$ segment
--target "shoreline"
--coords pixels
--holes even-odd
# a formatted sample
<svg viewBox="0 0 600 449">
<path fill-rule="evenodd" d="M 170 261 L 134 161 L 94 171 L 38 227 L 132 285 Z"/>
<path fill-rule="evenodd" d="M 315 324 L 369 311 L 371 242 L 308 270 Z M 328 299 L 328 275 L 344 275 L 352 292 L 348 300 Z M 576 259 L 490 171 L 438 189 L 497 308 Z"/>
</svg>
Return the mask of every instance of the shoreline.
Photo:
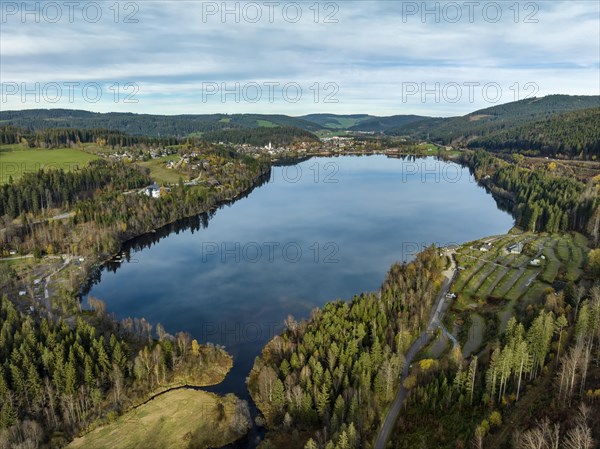
<svg viewBox="0 0 600 449">
<path fill-rule="evenodd" d="M 131 235 L 119 242 L 119 249 L 112 253 L 99 257 L 90 264 L 89 271 L 84 274 L 84 279 L 80 284 L 78 296 L 84 295 L 83 291 L 95 270 L 100 269 L 118 256 L 125 250 L 125 246 L 139 239 L 156 234 L 168 227 L 176 224 L 217 210 L 224 206 L 231 205 L 249 195 L 255 188 L 259 187 L 270 179 L 272 168 L 275 167 L 289 165 L 295 165 L 301 162 L 312 158 L 329 157 L 360 156 L 372 156 L 379 155 L 391 158 L 412 157 L 441 157 L 437 154 L 401 153 L 390 153 L 387 151 L 379 151 L 367 152 L 354 151 L 341 153 L 331 152 L 313 152 L 272 159 L 267 171 L 262 173 L 253 179 L 249 187 L 239 192 L 233 197 L 224 199 L 219 201 L 209 208 L 199 210 L 193 214 L 182 217 L 162 224 L 154 229 Z M 442 157 L 443 160 L 462 164 L 462 162 L 450 157 Z"/>
<path fill-rule="evenodd" d="M 254 189 L 267 182 L 272 173 L 272 168 L 279 165 L 282 160 L 272 160 L 266 170 L 252 180 L 249 187 L 238 192 L 235 196 L 221 200 L 207 208 L 202 208 L 193 214 L 164 223 L 154 229 L 137 234 L 129 236 L 119 242 L 119 248 L 116 252 L 99 256 L 86 268 L 83 278 L 79 285 L 78 291 L 75 295 L 81 303 L 83 296 L 88 294 L 90 289 L 94 282 L 94 273 L 99 271 L 125 251 L 129 251 L 135 242 L 143 239 L 155 237 L 157 241 L 153 241 L 149 244 L 157 243 L 163 237 L 163 233 L 169 234 L 173 232 L 171 227 L 182 224 L 187 220 L 202 216 L 207 216 L 224 206 L 233 204 L 238 200 L 250 195 Z M 446 154 L 397 154 L 391 155 L 384 152 L 351 152 L 349 153 L 334 153 L 326 154 L 318 153 L 307 155 L 299 155 L 295 157 L 286 159 L 284 163 L 292 165 L 307 159 L 320 157 L 365 156 L 379 155 L 392 158 L 407 157 L 425 158 L 432 157 L 456 163 L 465 167 L 470 167 L 461 159 L 453 158 Z M 168 389 L 152 395 L 146 402 L 159 395 L 175 389 L 193 388 L 195 386 L 182 385 L 175 387 L 169 387 Z M 223 447 L 235 447 L 236 442 L 248 438 L 251 431 L 257 425 L 252 421 L 252 427 L 248 433 L 239 439 Z M 143 404 L 141 403 L 128 409 L 123 415 L 132 409 Z M 477 183 L 481 186 L 487 186 L 479 179 Z M 221 381 L 207 387 L 219 385 L 225 377 Z M 197 389 L 204 388 L 196 386 Z"/>
<path fill-rule="evenodd" d="M 207 209 L 203 209 L 199 210 L 193 214 L 164 223 L 154 229 L 135 234 L 127 237 L 119 242 L 119 249 L 112 253 L 98 256 L 87 268 L 79 285 L 78 291 L 75 295 L 80 301 L 88 292 L 84 289 L 89 289 L 91 285 L 93 274 L 100 270 L 109 263 L 124 252 L 127 245 L 130 245 L 137 240 L 157 234 L 169 227 L 190 219 L 211 213 L 219 209 L 224 206 L 233 204 L 240 199 L 249 195 L 255 188 L 259 187 L 270 178 L 271 174 L 272 165 L 270 165 L 267 170 L 253 179 L 249 187 L 239 192 L 233 197 L 217 201 L 216 203 Z"/>
<path fill-rule="evenodd" d="M 263 182 L 267 182 L 272 173 L 272 167 L 284 165 L 294 165 L 312 158 L 353 156 L 354 157 L 383 156 L 394 159 L 398 159 L 406 157 L 425 158 L 433 158 L 457 164 L 464 167 L 470 168 L 461 158 L 453 157 L 449 154 L 437 152 L 433 154 L 422 153 L 392 153 L 381 151 L 377 152 L 361 152 L 325 153 L 317 152 L 272 160 L 268 171 L 254 179 L 251 186 L 247 189 L 238 193 L 235 197 L 223 200 L 206 210 L 202 210 L 193 215 L 177 219 L 147 232 L 133 236 L 121 242 L 119 251 L 110 256 L 94 267 L 81 286 L 91 290 L 92 283 L 88 285 L 88 281 L 93 281 L 92 277 L 94 270 L 100 270 L 116 256 L 124 252 L 128 252 L 135 243 L 147 237 L 151 240 L 154 235 L 157 243 L 162 238 L 161 231 L 166 231 L 167 235 L 173 232 L 168 227 L 187 221 L 197 216 L 209 214 L 224 206 L 233 204 L 238 200 L 250 195 L 255 188 L 261 186 Z M 261 434 L 270 431 L 267 427 L 258 426 L 254 421 L 256 417 L 261 416 L 262 412 L 254 400 L 249 389 L 247 389 L 252 404 L 248 404 L 256 410 L 252 417 L 252 426 L 245 436 L 219 449 L 237 448 L 241 441 L 245 442 L 243 448 L 248 444 L 255 448 L 257 443 L 251 440 L 252 429 L 262 428 Z M 476 181 L 480 186 L 487 187 L 480 181 Z M 218 385 L 223 381 L 207 387 L 213 387 Z M 88 293 L 80 291 L 81 296 Z M 177 388 L 186 388 L 186 386 L 174 387 Z M 154 240 L 149 245 L 155 244 Z"/>
</svg>

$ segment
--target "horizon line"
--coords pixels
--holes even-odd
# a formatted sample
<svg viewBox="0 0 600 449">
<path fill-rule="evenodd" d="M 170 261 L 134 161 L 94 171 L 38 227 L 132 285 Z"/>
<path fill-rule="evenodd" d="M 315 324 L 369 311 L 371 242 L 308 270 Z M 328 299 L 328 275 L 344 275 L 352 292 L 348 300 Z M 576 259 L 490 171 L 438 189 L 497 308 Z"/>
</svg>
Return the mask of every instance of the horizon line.
<svg viewBox="0 0 600 449">
<path fill-rule="evenodd" d="M 236 115 L 285 116 L 299 119 L 311 115 L 328 115 L 341 116 L 364 115 L 380 118 L 384 118 L 398 116 L 414 116 L 426 118 L 450 118 L 463 117 L 479 111 L 499 106 L 531 100 L 537 100 L 549 97 L 557 96 L 572 97 L 598 97 L 600 102 L 600 94 L 596 95 L 575 94 L 575 95 L 558 93 L 541 96 L 535 96 L 514 101 L 494 104 L 483 108 L 477 109 L 462 115 L 423 115 L 411 112 L 386 115 L 382 115 L 366 112 L 336 113 L 334 112 L 313 112 L 306 114 L 296 115 L 280 112 L 271 112 L 267 113 L 255 112 L 216 112 L 172 113 L 173 114 L 165 113 L 161 114 L 153 113 L 126 111 L 113 111 L 101 112 L 85 109 L 61 107 L 49 108 L 30 108 L 18 109 L 0 110 L 0 115 L 10 113 L 32 111 L 73 111 L 104 115 L 111 114 L 128 114 L 140 116 L 146 115 L 151 116 L 176 117 L 179 116 L 217 115 L 232 116 Z M 599 101 L 598 107 L 600 107 Z"/>
</svg>

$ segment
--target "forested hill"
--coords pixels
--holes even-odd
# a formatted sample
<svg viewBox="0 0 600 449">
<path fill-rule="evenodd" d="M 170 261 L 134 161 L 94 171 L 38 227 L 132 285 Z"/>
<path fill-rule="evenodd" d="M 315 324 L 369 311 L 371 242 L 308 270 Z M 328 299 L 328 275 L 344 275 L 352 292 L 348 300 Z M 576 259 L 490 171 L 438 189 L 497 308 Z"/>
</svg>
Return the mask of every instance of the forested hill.
<svg viewBox="0 0 600 449">
<path fill-rule="evenodd" d="M 247 144 L 255 146 L 262 146 L 270 143 L 274 146 L 288 145 L 295 142 L 301 142 L 318 141 L 318 138 L 310 132 L 296 127 L 287 127 L 268 127 L 228 130 L 214 131 L 205 133 L 202 137 L 205 141 L 214 143 L 219 142 L 227 142 L 233 144 Z"/>
<path fill-rule="evenodd" d="M 587 109 L 600 108 L 600 96 L 582 96 L 552 95 L 545 97 L 522 100 L 479 110 L 461 117 L 441 119 L 430 118 L 402 125 L 387 131 L 389 135 L 411 135 L 421 138 L 425 138 L 445 144 L 467 141 L 477 138 L 486 137 L 500 131 L 506 132 L 529 124 L 545 120 L 561 114 Z"/>
<path fill-rule="evenodd" d="M 397 115 L 386 117 L 382 117 L 365 114 L 337 115 L 338 114 L 310 114 L 299 118 L 316 124 L 324 128 L 334 130 L 344 130 L 356 132 L 373 132 L 377 133 L 384 132 L 390 129 L 427 119 L 430 117 L 411 115 Z"/>
<path fill-rule="evenodd" d="M 600 108 L 593 108 L 561 114 L 536 122 L 513 128 L 496 132 L 484 137 L 478 138 L 470 142 L 469 146 L 473 148 L 482 148 L 492 151 L 502 150 L 523 152 L 534 155 L 578 157 L 586 160 L 592 156 L 600 157 Z"/>
<path fill-rule="evenodd" d="M 359 114 L 343 115 L 322 113 L 320 114 L 311 114 L 299 117 L 300 119 L 314 123 L 324 128 L 333 129 L 348 129 L 361 123 L 378 117 L 366 114 Z"/>
<path fill-rule="evenodd" d="M 163 138 L 197 136 L 211 132 L 211 140 L 220 132 L 241 142 L 249 142 L 264 132 L 240 132 L 259 129 L 294 128 L 312 133 L 325 130 L 382 133 L 393 136 L 408 136 L 444 144 L 456 143 L 467 144 L 475 140 L 489 150 L 493 147 L 515 149 L 520 151 L 549 149 L 550 153 L 565 152 L 571 155 L 597 151 L 593 142 L 597 137 L 592 128 L 598 128 L 597 111 L 600 107 L 600 96 L 582 96 L 552 95 L 546 97 L 521 100 L 476 111 L 462 117 L 438 118 L 404 114 L 385 117 L 380 117 L 363 114 L 346 115 L 326 114 L 314 114 L 297 117 L 282 115 L 244 114 L 158 115 L 123 113 L 97 113 L 79 110 L 54 109 L 48 110 L 0 111 L 0 123 L 5 127 L 9 126 L 27 129 L 31 132 L 57 128 L 70 129 L 107 129 L 124 133 L 130 136 L 158 137 Z M 592 110 L 573 115 L 567 114 L 585 110 Z M 564 143 L 563 147 L 557 144 L 557 139 Z M 281 135 L 281 129 L 272 133 Z M 572 132 L 576 123 L 577 132 Z"/>
<path fill-rule="evenodd" d="M 204 132 L 199 138 L 194 135 L 186 138 L 170 137 L 154 137 L 136 136 L 117 131 L 102 129 L 84 129 L 62 128 L 42 129 L 34 131 L 14 126 L 0 126 L 0 144 L 16 144 L 26 142 L 29 147 L 48 148 L 58 148 L 83 143 L 101 142 L 112 147 L 125 147 L 143 145 L 160 146 L 194 142 L 196 144 L 202 141 L 212 143 L 250 144 L 256 146 L 261 146 L 270 143 L 276 146 L 288 145 L 298 142 L 310 142 L 318 141 L 317 136 L 310 132 L 297 127 L 283 126 L 233 129 L 226 129 Z"/>
<path fill-rule="evenodd" d="M 396 116 L 384 117 L 375 117 L 354 126 L 349 129 L 350 131 L 365 132 L 383 132 L 401 126 L 406 126 L 410 127 L 413 123 L 419 122 L 425 119 L 430 120 L 432 119 L 429 117 L 413 115 L 394 115 Z"/>
<path fill-rule="evenodd" d="M 89 129 L 55 128 L 42 129 L 34 131 L 26 128 L 22 128 L 14 126 L 0 126 L 0 145 L 9 145 L 27 142 L 28 146 L 32 147 L 55 148 L 80 143 L 102 142 L 113 147 L 117 146 L 121 147 L 132 146 L 143 144 L 174 145 L 178 143 L 180 139 L 173 137 L 160 138 L 156 137 L 134 136 L 118 131 L 106 129 Z"/>
<path fill-rule="evenodd" d="M 123 113 L 97 113 L 80 110 L 54 109 L 37 109 L 18 111 L 0 111 L 0 123 L 30 129 L 34 131 L 52 128 L 99 129 L 109 129 L 123 132 L 135 136 L 160 137 L 186 137 L 191 134 L 236 129 L 249 129 L 263 127 L 275 127 L 279 126 L 300 128 L 309 131 L 317 131 L 323 128 L 319 124 L 284 115 L 238 114 L 231 115 L 221 114 L 183 115 L 158 115 Z"/>
</svg>

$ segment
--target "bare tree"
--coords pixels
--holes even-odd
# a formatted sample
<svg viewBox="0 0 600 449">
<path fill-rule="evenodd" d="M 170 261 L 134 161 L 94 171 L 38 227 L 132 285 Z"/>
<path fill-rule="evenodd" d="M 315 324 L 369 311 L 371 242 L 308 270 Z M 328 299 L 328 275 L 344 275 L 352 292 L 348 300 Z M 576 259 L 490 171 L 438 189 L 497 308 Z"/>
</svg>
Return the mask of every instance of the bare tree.
<svg viewBox="0 0 600 449">
<path fill-rule="evenodd" d="M 568 431 L 563 441 L 563 445 L 565 449 L 590 449 L 594 448 L 594 442 L 591 430 L 588 426 L 588 419 L 590 411 L 588 407 L 584 404 L 581 404 L 579 408 L 579 414 L 576 427 Z"/>
<path fill-rule="evenodd" d="M 273 389 L 274 384 L 277 379 L 277 375 L 273 369 L 269 367 L 263 367 L 259 373 L 259 390 L 261 398 L 264 401 L 271 403 L 273 399 L 272 395 Z"/>
<path fill-rule="evenodd" d="M 576 289 L 575 294 L 575 312 L 574 316 L 577 317 L 578 315 L 578 311 L 581 301 L 585 294 L 585 288 L 582 284 Z"/>
<path fill-rule="evenodd" d="M 484 432 L 482 428 L 481 427 L 477 427 L 474 437 L 473 441 L 473 445 L 475 449 L 483 449 L 483 444 Z"/>
<path fill-rule="evenodd" d="M 239 399 L 236 399 L 234 415 L 230 423 L 230 429 L 237 435 L 242 435 L 246 433 L 251 427 L 252 422 L 249 407 L 247 402 Z"/>
<path fill-rule="evenodd" d="M 25 439 L 30 441 L 35 445 L 33 446 L 37 448 L 39 444 L 43 437 L 43 431 L 40 425 L 36 421 L 28 420 L 24 420 L 21 426 L 23 435 Z"/>
<path fill-rule="evenodd" d="M 161 341 L 165 338 L 166 332 L 162 324 L 158 323 L 156 325 L 156 331 L 160 342 Z"/>
<path fill-rule="evenodd" d="M 180 356 L 185 359 L 191 346 L 191 337 L 189 333 L 183 332 L 179 332 L 176 337 L 177 339 L 177 344 L 179 351 Z"/>
<path fill-rule="evenodd" d="M 547 418 L 538 423 L 537 427 L 526 431 L 521 434 L 518 440 L 517 449 L 558 449 L 560 440 L 560 426 L 557 424 L 551 425 L 549 419 Z"/>
<path fill-rule="evenodd" d="M 88 303 L 91 308 L 96 312 L 98 316 L 102 317 L 105 315 L 106 311 L 106 304 L 101 300 L 92 296 L 88 296 Z"/>
<path fill-rule="evenodd" d="M 124 387 L 123 380 L 123 375 L 118 365 L 113 363 L 113 369 L 111 379 L 113 382 L 113 387 L 114 401 L 116 406 L 120 401 L 122 392 Z"/>
<path fill-rule="evenodd" d="M 584 366 L 583 366 L 589 359 L 589 355 L 586 355 L 589 350 L 589 346 L 584 346 L 584 341 L 579 341 L 576 345 L 571 348 L 567 354 L 562 359 L 558 374 L 559 390 L 559 399 L 565 403 L 570 404 L 577 381 L 581 379 Z"/>
</svg>

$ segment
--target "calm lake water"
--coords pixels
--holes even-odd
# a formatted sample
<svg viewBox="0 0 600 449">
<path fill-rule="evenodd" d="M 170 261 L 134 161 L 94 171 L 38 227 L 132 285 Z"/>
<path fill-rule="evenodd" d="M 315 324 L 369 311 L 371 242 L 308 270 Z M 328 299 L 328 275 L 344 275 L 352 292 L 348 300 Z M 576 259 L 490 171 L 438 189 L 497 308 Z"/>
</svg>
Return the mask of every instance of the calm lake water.
<svg viewBox="0 0 600 449">
<path fill-rule="evenodd" d="M 311 310 L 335 299 L 348 299 L 359 292 L 377 290 L 391 265 L 396 261 L 411 259 L 417 251 L 431 244 L 444 245 L 463 242 L 508 231 L 515 222 L 510 214 L 499 209 L 491 195 L 476 184 L 468 169 L 432 158 L 409 160 L 394 159 L 383 156 L 347 157 L 314 158 L 292 166 L 274 167 L 269 181 L 256 189 L 247 197 L 219 209 L 211 216 L 188 220 L 132 242 L 126 249 L 129 261 L 104 268 L 89 293 L 104 300 L 108 309 L 119 317 L 144 317 L 153 324 L 160 323 L 171 333 L 186 331 L 202 342 L 209 341 L 223 345 L 234 357 L 234 368 L 223 383 L 212 390 L 223 393 L 232 392 L 248 400 L 245 382 L 254 360 L 266 342 L 282 329 L 284 320 L 290 314 L 299 319 L 308 317 Z"/>
</svg>

